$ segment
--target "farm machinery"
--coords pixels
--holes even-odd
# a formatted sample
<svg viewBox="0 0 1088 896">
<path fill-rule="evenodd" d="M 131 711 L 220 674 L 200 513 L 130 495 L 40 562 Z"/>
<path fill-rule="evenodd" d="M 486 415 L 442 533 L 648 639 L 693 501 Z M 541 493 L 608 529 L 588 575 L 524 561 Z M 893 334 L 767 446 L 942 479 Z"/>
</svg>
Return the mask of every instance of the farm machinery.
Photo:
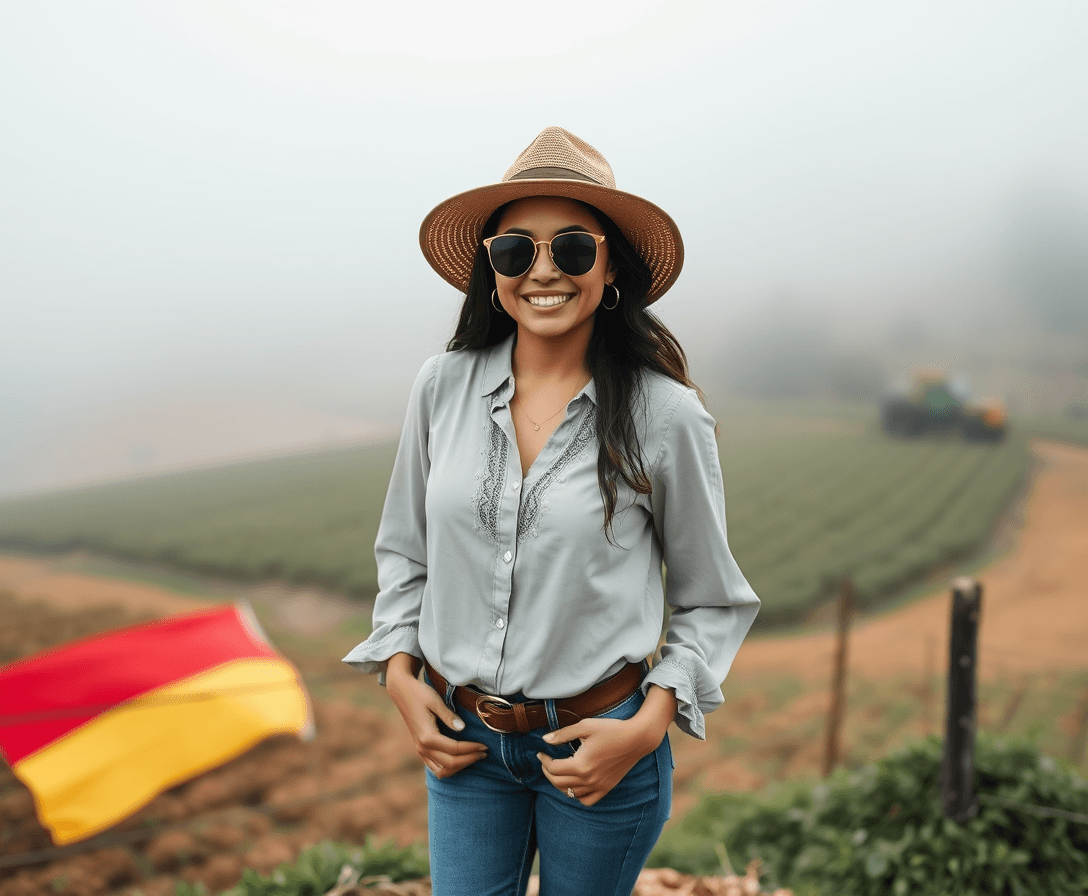
<svg viewBox="0 0 1088 896">
<path fill-rule="evenodd" d="M 937 434 L 958 434 L 968 441 L 981 442 L 998 442 L 1004 438 L 1007 427 L 1007 416 L 1003 405 L 997 401 L 978 404 L 968 403 L 966 391 L 941 374 L 926 373 L 917 375 L 910 386 L 887 396 L 882 403 L 881 420 L 884 431 L 891 436 L 909 438 Z"/>
</svg>

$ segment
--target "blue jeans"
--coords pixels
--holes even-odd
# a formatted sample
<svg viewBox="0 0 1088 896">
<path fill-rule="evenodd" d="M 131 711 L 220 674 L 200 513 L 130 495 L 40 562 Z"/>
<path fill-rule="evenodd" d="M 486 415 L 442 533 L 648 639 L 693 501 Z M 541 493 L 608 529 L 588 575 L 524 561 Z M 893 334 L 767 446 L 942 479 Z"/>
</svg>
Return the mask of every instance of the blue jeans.
<svg viewBox="0 0 1088 896">
<path fill-rule="evenodd" d="M 460 733 L 439 725 L 443 735 L 486 744 L 489 756 L 442 780 L 427 769 L 431 874 L 434 896 L 524 896 L 535 855 L 540 855 L 541 896 L 629 896 L 670 812 L 672 791 L 672 759 L 668 736 L 654 752 L 642 758 L 612 791 L 590 808 L 558 791 L 544 776 L 536 752 L 562 759 L 573 755 L 576 744 L 548 745 L 541 736 L 559 727 L 551 710 L 552 725 L 523 734 L 498 734 L 447 698 L 467 727 Z M 639 691 L 599 718 L 628 719 L 637 712 L 645 698 Z"/>
</svg>

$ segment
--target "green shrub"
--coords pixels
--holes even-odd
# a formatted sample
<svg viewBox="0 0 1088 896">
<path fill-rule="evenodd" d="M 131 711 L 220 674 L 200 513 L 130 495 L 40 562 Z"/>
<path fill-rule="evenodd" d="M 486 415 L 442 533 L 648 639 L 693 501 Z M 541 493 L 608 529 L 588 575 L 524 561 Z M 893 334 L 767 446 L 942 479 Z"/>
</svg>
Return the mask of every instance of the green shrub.
<svg viewBox="0 0 1088 896">
<path fill-rule="evenodd" d="M 303 852 L 294 865 L 282 866 L 267 876 L 262 876 L 251 870 L 246 869 L 239 884 L 224 892 L 223 896 L 319 896 L 326 893 L 335 886 L 343 866 L 350 865 L 363 879 L 382 875 L 393 882 L 422 878 L 429 873 L 429 865 L 423 846 L 413 846 L 401 849 L 391 842 L 379 846 L 368 840 L 364 846 L 323 842 Z M 195 890 L 182 888 L 189 885 L 179 884 L 175 896 L 203 896 Z"/>
<path fill-rule="evenodd" d="M 650 860 L 652 865 L 668 865 L 696 873 L 714 873 L 721 867 L 716 844 L 723 844 L 738 866 L 757 856 L 765 863 L 769 884 L 844 896 L 929 896 L 985 894 L 989 896 L 1061 896 L 1088 893 L 1088 823 L 1047 816 L 1022 807 L 1045 807 L 1088 818 L 1088 784 L 1028 745 L 981 739 L 975 754 L 979 813 L 962 825 L 942 817 L 939 783 L 942 743 L 933 737 L 857 772 L 840 774 L 819 785 L 793 785 L 768 798 L 726 794 L 710 796 L 678 829 L 668 833 Z"/>
</svg>

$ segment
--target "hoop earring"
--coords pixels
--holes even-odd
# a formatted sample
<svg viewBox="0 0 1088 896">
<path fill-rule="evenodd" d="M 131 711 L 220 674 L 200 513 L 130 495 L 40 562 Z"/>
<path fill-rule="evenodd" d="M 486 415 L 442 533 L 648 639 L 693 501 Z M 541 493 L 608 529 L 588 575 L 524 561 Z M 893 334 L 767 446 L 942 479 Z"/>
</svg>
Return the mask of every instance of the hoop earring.
<svg viewBox="0 0 1088 896">
<path fill-rule="evenodd" d="M 491 299 L 491 304 L 495 311 L 500 314 L 504 314 L 505 310 L 501 306 L 496 303 L 497 292 L 497 288 L 492 290 Z"/>
<path fill-rule="evenodd" d="M 615 309 L 618 305 L 620 301 L 620 293 L 617 287 L 613 284 L 606 284 L 615 290 L 615 299 L 612 306 L 605 305 L 602 298 L 601 306 L 606 310 L 610 311 Z"/>
</svg>

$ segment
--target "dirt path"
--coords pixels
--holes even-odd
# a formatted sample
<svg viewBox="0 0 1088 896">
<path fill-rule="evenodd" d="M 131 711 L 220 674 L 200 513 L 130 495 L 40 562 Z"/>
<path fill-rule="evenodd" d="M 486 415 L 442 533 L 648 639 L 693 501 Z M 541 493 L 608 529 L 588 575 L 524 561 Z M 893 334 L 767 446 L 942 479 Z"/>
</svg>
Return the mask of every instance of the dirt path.
<svg viewBox="0 0 1088 896">
<path fill-rule="evenodd" d="M 1039 440 L 1031 447 L 1041 465 L 1024 508 L 1023 524 L 1009 553 L 976 573 L 984 588 L 980 643 L 980 675 L 986 677 L 1047 669 L 1084 668 L 1088 659 L 1088 450 Z M 947 646 L 950 592 L 947 585 L 911 604 L 858 624 L 852 630 L 849 648 L 850 669 L 871 677 L 892 677 L 926 670 L 927 661 L 942 669 Z M 745 643 L 730 674 L 745 676 L 771 671 L 809 677 L 817 669 L 822 676 L 830 669 L 834 638 L 828 632 L 802 636 L 758 639 Z"/>
</svg>

